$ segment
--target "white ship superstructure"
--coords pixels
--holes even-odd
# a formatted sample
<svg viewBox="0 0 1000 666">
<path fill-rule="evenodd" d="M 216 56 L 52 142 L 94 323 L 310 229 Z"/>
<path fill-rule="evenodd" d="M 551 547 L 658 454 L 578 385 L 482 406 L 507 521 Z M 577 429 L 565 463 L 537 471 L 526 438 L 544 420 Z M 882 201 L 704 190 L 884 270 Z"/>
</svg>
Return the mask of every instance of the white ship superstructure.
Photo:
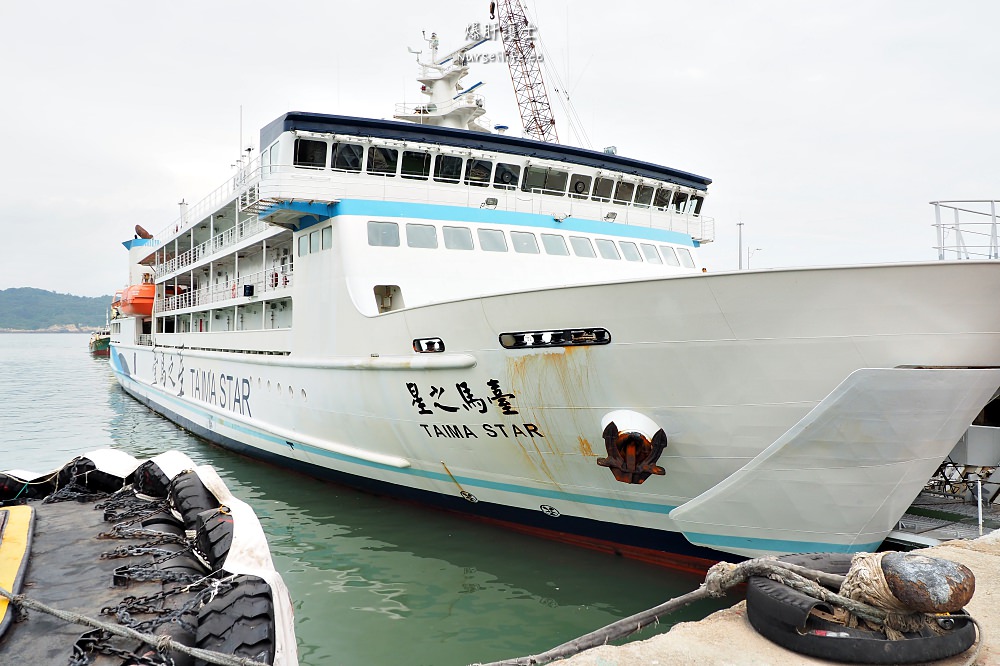
<svg viewBox="0 0 1000 666">
<path fill-rule="evenodd" d="M 427 105 L 399 108 L 400 122 L 301 112 L 285 113 L 260 131 L 260 158 L 153 238 L 129 241 L 131 263 L 154 275 L 156 294 L 152 313 L 113 320 L 111 363 L 124 390 L 198 435 L 241 452 L 295 469 L 634 554 L 663 551 L 700 557 L 784 552 L 869 550 L 877 547 L 1000 385 L 1000 314 L 990 305 L 1000 283 L 996 262 L 945 262 L 713 274 L 705 272 L 698 251 L 714 238 L 714 222 L 701 213 L 710 179 L 627 157 L 484 132 L 481 97 L 459 85 L 468 68 L 460 60 L 421 70 L 421 84 L 433 92 Z"/>
</svg>

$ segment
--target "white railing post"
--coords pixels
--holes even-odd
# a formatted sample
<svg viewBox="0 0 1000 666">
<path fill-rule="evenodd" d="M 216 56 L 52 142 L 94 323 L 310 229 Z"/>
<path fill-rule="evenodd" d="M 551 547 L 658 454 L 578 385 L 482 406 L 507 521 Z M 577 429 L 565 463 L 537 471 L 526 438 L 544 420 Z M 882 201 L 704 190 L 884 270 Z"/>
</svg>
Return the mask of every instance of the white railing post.
<svg viewBox="0 0 1000 666">
<path fill-rule="evenodd" d="M 940 211 L 940 205 L 938 202 L 934 202 L 936 224 L 935 225 L 937 229 L 937 241 L 939 260 L 944 260 L 945 256 L 945 252 L 943 242 L 943 232 Z"/>
<path fill-rule="evenodd" d="M 990 233 L 991 243 L 990 247 L 991 251 L 990 256 L 995 259 L 1000 257 L 1000 252 L 998 252 L 997 226 L 996 211 L 996 200 L 990 200 L 991 214 L 991 235 Z"/>
<path fill-rule="evenodd" d="M 984 531 L 983 520 L 982 495 L 982 479 L 978 477 L 976 482 L 977 486 L 977 495 L 978 517 L 978 522 L 979 536 L 983 536 L 983 529 Z"/>
<path fill-rule="evenodd" d="M 958 258 L 961 259 L 964 251 L 965 259 L 970 259 L 969 254 L 964 242 L 961 232 L 960 225 L 960 214 L 959 210 L 956 206 L 954 209 L 954 224 L 956 240 L 956 245 L 958 249 Z"/>
</svg>

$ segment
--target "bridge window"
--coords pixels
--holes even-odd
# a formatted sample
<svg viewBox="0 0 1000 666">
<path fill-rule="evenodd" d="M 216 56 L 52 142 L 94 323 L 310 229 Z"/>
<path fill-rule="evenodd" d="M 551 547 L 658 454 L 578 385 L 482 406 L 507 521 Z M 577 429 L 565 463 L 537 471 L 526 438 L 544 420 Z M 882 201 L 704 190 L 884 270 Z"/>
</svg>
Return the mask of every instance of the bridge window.
<svg viewBox="0 0 1000 666">
<path fill-rule="evenodd" d="M 549 170 L 546 176 L 545 189 L 547 194 L 555 194 L 561 196 L 566 192 L 569 173 L 563 171 Z"/>
<path fill-rule="evenodd" d="M 371 146 L 368 151 L 367 172 L 372 175 L 391 176 L 395 176 L 397 167 L 398 155 L 398 150 L 380 146 Z"/>
<path fill-rule="evenodd" d="M 627 261 L 636 262 L 641 262 L 642 258 L 635 243 L 631 242 L 621 241 L 619 243 L 622 253 Z"/>
<path fill-rule="evenodd" d="M 671 200 L 671 196 L 673 192 L 672 188 L 661 187 L 656 190 L 653 203 L 654 207 L 660 210 L 665 210 L 669 205 Z"/>
<path fill-rule="evenodd" d="M 525 191 L 539 190 L 544 189 L 546 169 L 535 167 L 526 167 L 521 189 Z"/>
<path fill-rule="evenodd" d="M 552 234 L 541 234 L 542 243 L 546 253 L 550 255 L 569 256 L 569 251 L 565 239 L 560 235 Z"/>
<path fill-rule="evenodd" d="M 465 183 L 476 186 L 483 187 L 488 186 L 492 169 L 492 161 L 476 159 L 469 159 L 466 165 Z"/>
<path fill-rule="evenodd" d="M 279 143 L 275 142 L 270 148 L 269 152 L 270 156 L 271 170 L 268 172 L 276 172 L 276 168 L 279 162 Z"/>
<path fill-rule="evenodd" d="M 692 256 L 689 250 L 685 248 L 677 248 L 681 263 L 685 267 L 690 268 L 694 268 L 695 264 Z"/>
<path fill-rule="evenodd" d="M 639 188 L 636 194 L 634 203 L 635 207 L 648 208 L 652 199 L 654 190 L 653 186 L 643 185 L 639 187 Z"/>
<path fill-rule="evenodd" d="M 473 250 L 474 248 L 471 230 L 465 227 L 456 227 L 444 226 L 443 229 L 444 242 L 447 249 L 465 250 Z"/>
<path fill-rule="evenodd" d="M 434 181 L 458 183 L 461 177 L 463 161 L 461 157 L 446 155 L 439 155 L 436 160 L 434 174 Z"/>
<path fill-rule="evenodd" d="M 304 234 L 298 238 L 298 256 L 301 257 L 309 255 L 309 239 L 307 234 Z"/>
<path fill-rule="evenodd" d="M 649 263 L 662 264 L 662 260 L 654 245 L 641 243 L 640 246 L 646 259 Z"/>
<path fill-rule="evenodd" d="M 574 237 L 570 236 L 570 241 L 574 254 L 579 257 L 590 258 L 596 258 L 596 254 L 590 240 L 584 237 Z"/>
<path fill-rule="evenodd" d="M 589 192 L 592 180 L 590 176 L 578 174 L 573 174 L 570 180 L 569 194 L 571 198 L 585 199 Z"/>
<path fill-rule="evenodd" d="M 337 143 L 333 145 L 332 166 L 334 170 L 353 172 L 360 172 L 362 167 L 363 149 L 363 145 L 355 144 Z"/>
<path fill-rule="evenodd" d="M 398 225 L 393 222 L 387 222 L 369 221 L 367 226 L 368 236 L 368 243 L 372 246 L 381 246 L 396 247 L 400 246 Z"/>
<path fill-rule="evenodd" d="M 479 244 L 481 249 L 485 251 L 498 252 L 507 252 L 507 247 L 506 242 L 502 231 L 491 229 L 479 229 L 477 233 L 479 238 Z"/>
<path fill-rule="evenodd" d="M 436 233 L 436 228 L 432 225 L 407 223 L 406 228 L 407 246 L 417 248 L 429 248 L 433 249 L 438 247 L 438 243 Z"/>
<path fill-rule="evenodd" d="M 425 152 L 411 151 L 403 151 L 401 167 L 401 176 L 404 178 L 426 180 L 430 176 L 431 155 Z"/>
<path fill-rule="evenodd" d="M 598 251 L 603 259 L 620 260 L 620 256 L 614 242 L 607 239 L 596 239 L 595 241 Z"/>
<path fill-rule="evenodd" d="M 595 181 L 593 192 L 592 199 L 598 201 L 609 202 L 614 188 L 615 181 L 613 179 L 597 177 Z"/>
<path fill-rule="evenodd" d="M 627 204 L 631 202 L 635 188 L 635 184 L 627 181 L 619 181 L 616 187 L 614 197 L 614 202 L 620 204 Z"/>
<path fill-rule="evenodd" d="M 568 179 L 568 173 L 566 172 L 541 167 L 526 167 L 521 189 L 524 191 L 541 191 L 547 194 L 562 196 L 565 192 Z"/>
<path fill-rule="evenodd" d="M 303 139 L 296 139 L 294 151 L 294 165 L 298 167 L 315 168 L 324 168 L 326 165 L 326 160 L 327 144 L 322 141 Z"/>
<path fill-rule="evenodd" d="M 678 267 L 681 265 L 673 248 L 669 246 L 659 246 L 667 265 Z"/>
<path fill-rule="evenodd" d="M 332 248 L 332 226 L 327 226 L 322 229 L 322 249 L 325 250 Z"/>
<path fill-rule="evenodd" d="M 699 215 L 703 204 L 704 198 L 703 196 L 692 196 L 691 200 L 692 204 L 690 211 L 692 214 Z"/>
<path fill-rule="evenodd" d="M 520 178 L 521 167 L 517 165 L 502 163 L 498 163 L 496 169 L 494 177 L 494 187 L 501 189 L 514 189 Z"/>
<path fill-rule="evenodd" d="M 310 253 L 318 252 L 320 249 L 320 231 L 316 230 L 309 233 L 309 249 Z"/>
<path fill-rule="evenodd" d="M 683 213 L 686 212 L 686 208 L 688 197 L 686 193 L 681 192 L 677 192 L 674 196 L 672 203 L 673 208 L 679 213 Z"/>
<path fill-rule="evenodd" d="M 539 254 L 539 249 L 536 238 L 533 233 L 526 232 L 510 231 L 512 244 L 514 251 L 518 253 Z"/>
</svg>

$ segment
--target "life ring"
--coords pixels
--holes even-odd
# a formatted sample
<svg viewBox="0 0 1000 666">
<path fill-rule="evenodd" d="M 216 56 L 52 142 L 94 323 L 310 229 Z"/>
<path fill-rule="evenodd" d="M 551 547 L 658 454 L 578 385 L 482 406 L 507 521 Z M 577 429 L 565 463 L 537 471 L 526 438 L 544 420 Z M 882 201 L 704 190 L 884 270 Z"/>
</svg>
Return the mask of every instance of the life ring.
<svg viewBox="0 0 1000 666">
<path fill-rule="evenodd" d="M 271 287 L 275 289 L 278 285 L 279 281 L 279 277 L 277 272 L 273 272 L 271 276 Z"/>
<path fill-rule="evenodd" d="M 586 189 L 586 184 L 582 181 L 577 181 L 574 185 L 574 190 L 579 194 L 583 194 Z"/>
<path fill-rule="evenodd" d="M 794 652 L 833 661 L 870 664 L 909 664 L 940 660 L 964 652 L 976 642 L 976 632 L 974 623 L 950 616 L 952 626 L 936 632 L 925 626 L 920 632 L 908 633 L 900 640 L 888 640 L 882 633 L 859 628 L 849 628 L 841 624 L 826 620 L 812 613 L 813 609 L 832 613 L 833 609 L 823 602 L 768 578 L 752 576 L 747 583 L 746 607 L 748 620 L 756 631 L 773 642 Z M 827 573 L 843 575 L 850 569 L 852 555 L 841 552 L 782 556 L 779 560 Z"/>
<path fill-rule="evenodd" d="M 237 287 L 235 282 L 234 282 L 231 289 L 231 294 L 232 298 L 236 298 Z"/>
</svg>

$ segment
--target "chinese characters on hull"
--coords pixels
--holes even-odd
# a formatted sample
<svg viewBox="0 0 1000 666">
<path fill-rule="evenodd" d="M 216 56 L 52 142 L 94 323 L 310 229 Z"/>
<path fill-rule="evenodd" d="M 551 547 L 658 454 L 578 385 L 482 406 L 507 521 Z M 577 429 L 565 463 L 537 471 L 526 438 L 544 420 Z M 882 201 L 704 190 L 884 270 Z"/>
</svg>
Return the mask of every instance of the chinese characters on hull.
<svg viewBox="0 0 1000 666">
<path fill-rule="evenodd" d="M 440 413 L 455 414 L 463 410 L 470 413 L 487 414 L 490 403 L 506 417 L 519 414 L 512 401 L 517 397 L 512 393 L 505 393 L 498 379 L 491 379 L 485 383 L 490 392 L 484 397 L 477 397 L 467 381 L 455 383 L 454 398 L 449 387 L 431 385 L 426 399 L 422 396 L 420 387 L 414 382 L 406 382 L 406 387 L 411 399 L 411 404 L 422 417 Z M 535 424 L 529 423 L 512 424 L 496 423 L 478 423 L 476 424 L 419 424 L 428 437 L 463 438 L 477 438 L 481 436 L 492 438 L 529 437 L 545 437 Z M 429 406 L 427 400 L 432 400 Z"/>
</svg>

